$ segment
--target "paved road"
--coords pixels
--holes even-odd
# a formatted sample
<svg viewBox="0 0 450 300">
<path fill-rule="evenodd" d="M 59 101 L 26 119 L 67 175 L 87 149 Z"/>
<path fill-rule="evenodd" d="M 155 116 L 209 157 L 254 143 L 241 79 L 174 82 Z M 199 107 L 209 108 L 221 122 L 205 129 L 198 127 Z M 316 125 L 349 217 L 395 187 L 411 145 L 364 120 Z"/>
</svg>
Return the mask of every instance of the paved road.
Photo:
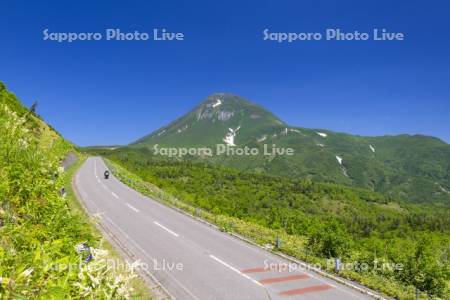
<svg viewBox="0 0 450 300">
<path fill-rule="evenodd" d="M 290 272 L 277 270 L 277 266 L 286 266 L 287 261 L 257 247 L 250 245 L 227 234 L 221 232 L 142 195 L 128 187 L 112 176 L 107 181 L 103 177 L 103 172 L 107 169 L 101 158 L 89 158 L 80 169 L 75 178 L 75 185 L 90 214 L 100 214 L 102 224 L 112 231 L 121 242 L 127 245 L 134 255 L 150 266 L 150 271 L 176 299 L 259 299 L 329 299 L 338 300 L 365 299 L 369 297 L 310 271 L 295 270 Z"/>
<path fill-rule="evenodd" d="M 71 152 L 67 154 L 67 155 L 61 163 L 61 166 L 66 170 L 78 160 L 78 156 L 73 152 Z"/>
</svg>

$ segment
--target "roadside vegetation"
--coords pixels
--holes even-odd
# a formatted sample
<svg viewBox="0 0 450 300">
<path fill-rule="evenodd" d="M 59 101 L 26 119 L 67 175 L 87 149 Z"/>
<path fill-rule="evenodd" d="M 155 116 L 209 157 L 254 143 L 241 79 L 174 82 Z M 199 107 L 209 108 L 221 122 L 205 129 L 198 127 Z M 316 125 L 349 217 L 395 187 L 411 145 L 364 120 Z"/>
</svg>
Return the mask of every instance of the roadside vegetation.
<svg viewBox="0 0 450 300">
<path fill-rule="evenodd" d="M 0 299 L 128 299 L 133 298 L 132 279 L 136 276 L 132 268 L 120 270 L 111 269 L 107 262 L 111 257 L 110 252 L 102 248 L 101 239 L 94 234 L 91 225 L 72 209 L 74 201 L 73 195 L 66 194 L 61 191 L 62 186 L 69 187 L 76 165 L 66 172 L 60 165 L 67 153 L 75 151 L 74 147 L 53 130 L 35 114 L 23 107 L 13 94 L 9 93 L 0 81 Z M 89 246 L 93 257 L 89 260 L 89 252 L 81 243 Z"/>
<path fill-rule="evenodd" d="M 450 278 L 449 256 L 450 252 L 450 210 L 448 205 L 442 204 L 419 205 L 385 198 L 380 194 L 367 190 L 350 188 L 332 184 L 318 183 L 307 180 L 247 173 L 208 164 L 168 160 L 150 156 L 144 149 L 94 150 L 109 159 L 109 164 L 121 180 L 142 192 L 214 223 L 224 230 L 236 232 L 262 245 L 273 244 L 277 236 L 281 239 L 280 251 L 311 263 L 317 264 L 331 272 L 336 272 L 328 259 L 340 258 L 345 267 L 338 275 L 354 280 L 390 296 L 401 299 L 434 298 L 448 299 Z"/>
</svg>

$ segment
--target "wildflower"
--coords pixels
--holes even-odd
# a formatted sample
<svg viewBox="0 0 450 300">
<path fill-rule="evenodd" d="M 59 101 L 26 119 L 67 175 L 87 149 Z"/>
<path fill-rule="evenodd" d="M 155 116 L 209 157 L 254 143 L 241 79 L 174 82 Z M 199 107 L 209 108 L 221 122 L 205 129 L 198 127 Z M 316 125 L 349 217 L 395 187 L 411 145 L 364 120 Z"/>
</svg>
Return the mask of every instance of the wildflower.
<svg viewBox="0 0 450 300">
<path fill-rule="evenodd" d="M 19 275 L 18 277 L 20 278 L 24 278 L 29 277 L 34 270 L 33 268 L 29 268 L 25 270 L 20 274 Z"/>
</svg>

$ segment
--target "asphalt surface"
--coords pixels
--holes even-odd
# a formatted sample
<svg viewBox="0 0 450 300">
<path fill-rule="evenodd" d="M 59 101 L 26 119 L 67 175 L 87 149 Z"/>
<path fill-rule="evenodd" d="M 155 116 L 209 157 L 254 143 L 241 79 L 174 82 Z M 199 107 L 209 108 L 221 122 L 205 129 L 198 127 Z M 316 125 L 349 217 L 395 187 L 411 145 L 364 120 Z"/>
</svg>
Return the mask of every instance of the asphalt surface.
<svg viewBox="0 0 450 300">
<path fill-rule="evenodd" d="M 107 227 L 134 255 L 147 265 L 147 271 L 153 274 L 170 293 L 176 299 L 297 299 L 331 299 L 335 300 L 370 299 L 368 296 L 308 270 L 303 270 L 271 253 L 226 234 L 172 209 L 133 190 L 111 175 L 109 179 L 104 179 L 103 173 L 107 168 L 101 158 L 89 158 L 80 169 L 75 178 L 75 185 L 89 214 L 99 216 L 101 224 Z M 280 270 L 288 266 L 292 270 Z"/>
<path fill-rule="evenodd" d="M 69 152 L 71 153 L 68 153 L 64 160 L 61 162 L 61 166 L 66 170 L 78 160 L 78 159 L 77 155 L 73 152 Z"/>
</svg>

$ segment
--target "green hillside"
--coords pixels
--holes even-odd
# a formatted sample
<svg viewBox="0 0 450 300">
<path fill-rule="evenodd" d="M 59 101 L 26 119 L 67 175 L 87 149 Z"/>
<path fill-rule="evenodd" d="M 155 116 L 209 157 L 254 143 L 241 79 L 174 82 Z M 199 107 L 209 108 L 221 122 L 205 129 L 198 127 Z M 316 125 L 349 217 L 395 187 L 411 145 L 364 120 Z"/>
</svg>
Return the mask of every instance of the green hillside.
<svg viewBox="0 0 450 300">
<path fill-rule="evenodd" d="M 79 214 L 72 209 L 76 201 L 70 187 L 74 167 L 66 171 L 60 166 L 67 153 L 75 151 L 73 145 L 65 140 L 38 117 L 26 109 L 13 94 L 7 91 L 4 84 L 0 82 L 0 299 L 122 299 L 129 298 L 130 292 L 129 286 L 131 274 L 107 270 L 107 263 L 105 259 L 111 258 L 108 252 L 99 247 L 100 238 L 94 234 L 91 225 Z M 87 253 L 79 253 L 76 248 L 83 242 L 88 242 L 95 258 L 88 264 L 83 263 Z M 60 190 L 65 185 L 68 194 L 62 197 Z"/>
<path fill-rule="evenodd" d="M 208 147 L 215 148 L 217 144 L 227 144 L 231 148 L 255 148 L 259 150 L 259 155 L 253 156 L 222 155 L 208 156 L 187 156 L 183 158 L 205 160 L 246 171 L 312 179 L 313 181 L 329 182 L 370 189 L 392 197 L 415 202 L 450 201 L 450 145 L 436 138 L 419 135 L 410 135 L 371 137 L 356 136 L 322 129 L 310 129 L 289 126 L 265 109 L 242 98 L 228 94 L 213 94 L 189 113 L 130 145 L 132 147 L 151 147 L 157 144 L 161 147 Z M 293 156 L 279 155 L 264 155 L 264 145 L 295 149 Z"/>
<path fill-rule="evenodd" d="M 400 299 L 414 299 L 416 288 L 427 295 L 447 299 L 450 281 L 449 256 L 450 206 L 442 204 L 416 204 L 391 200 L 381 194 L 368 190 L 327 183 L 316 183 L 311 180 L 250 173 L 199 162 L 171 160 L 152 155 L 149 149 L 122 148 L 114 150 L 95 149 L 96 153 L 102 155 L 137 175 L 145 181 L 176 197 L 189 206 L 200 209 L 214 216 L 210 220 L 229 218 L 229 223 L 246 222 L 241 227 L 246 229 L 240 234 L 250 234 L 254 238 L 271 242 L 274 234 L 283 236 L 282 251 L 316 264 L 326 265 L 326 258 L 341 257 L 344 263 L 369 265 L 367 269 L 347 270 L 341 275 L 358 281 L 368 286 Z M 402 269 L 378 269 L 377 263 L 388 265 L 401 265 Z"/>
<path fill-rule="evenodd" d="M 176 146 L 208 146 L 220 143 L 226 143 L 222 140 L 230 133 L 230 129 L 237 131 L 236 137 L 233 139 L 236 144 L 241 144 L 251 139 L 255 133 L 283 129 L 285 124 L 272 114 L 261 107 L 236 96 L 228 94 L 214 94 L 209 97 L 202 103 L 196 107 L 189 113 L 177 119 L 168 125 L 161 128 L 153 133 L 138 140 L 132 145 L 141 145 L 156 144 Z"/>
</svg>

